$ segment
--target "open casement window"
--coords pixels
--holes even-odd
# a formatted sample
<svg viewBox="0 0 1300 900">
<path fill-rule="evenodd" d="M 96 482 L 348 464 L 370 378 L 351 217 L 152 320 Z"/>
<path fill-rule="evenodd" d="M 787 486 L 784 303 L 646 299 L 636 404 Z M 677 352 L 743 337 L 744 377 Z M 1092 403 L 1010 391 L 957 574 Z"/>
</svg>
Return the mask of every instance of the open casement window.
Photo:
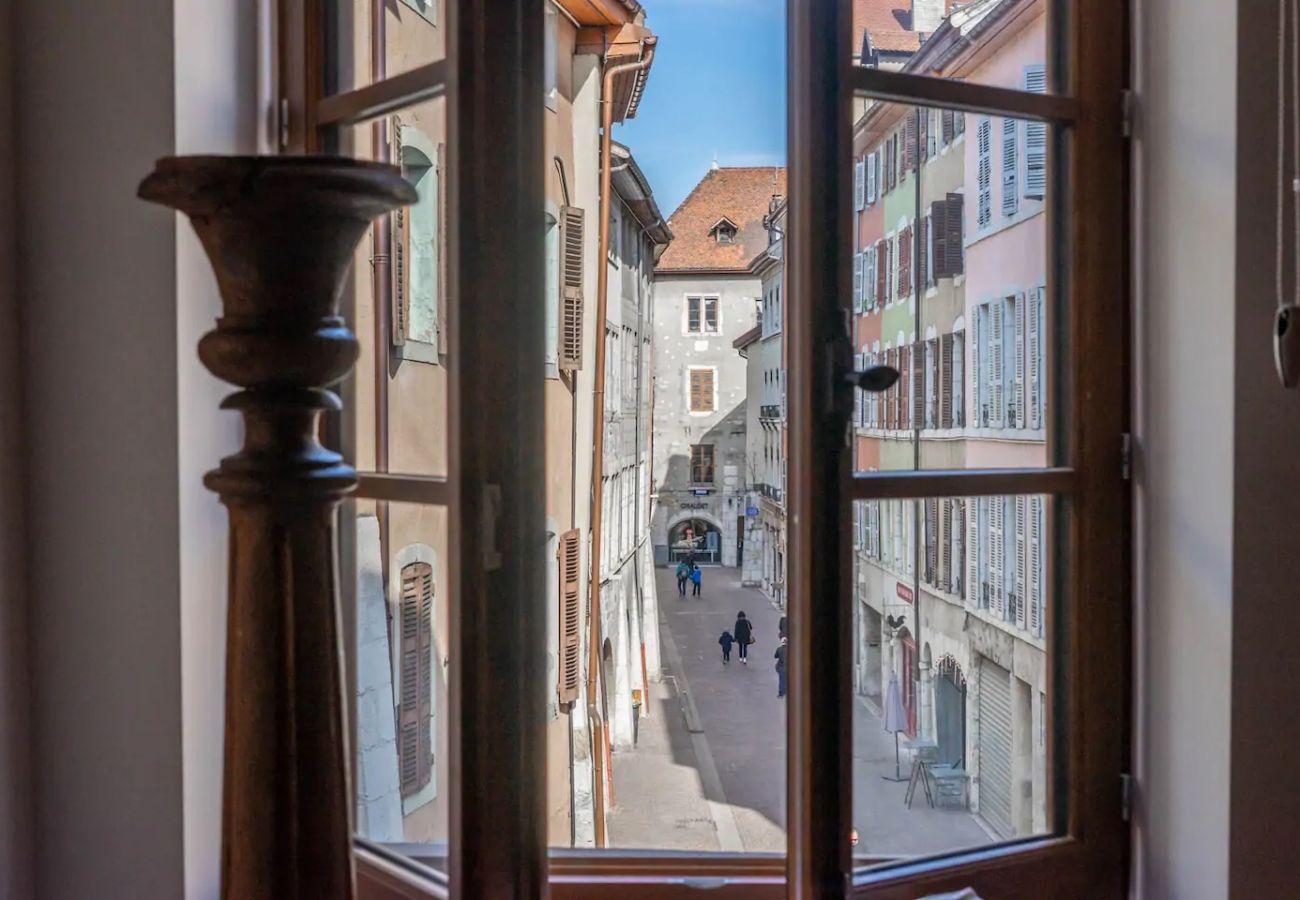
<svg viewBox="0 0 1300 900">
<path fill-rule="evenodd" d="M 547 738 L 535 725 L 569 689 L 548 672 L 548 635 L 566 631 L 570 607 L 549 598 L 582 594 L 592 536 L 560 527 L 556 559 L 547 552 L 545 389 L 545 265 L 541 219 L 554 164 L 544 158 L 546 6 L 533 0 L 439 1 L 435 15 L 401 17 L 439 31 L 427 58 L 407 55 L 365 77 L 368 1 L 276 0 L 282 152 L 350 153 L 393 163 L 389 116 L 432 105 L 445 117 L 445 263 L 438 339 L 447 353 L 445 457 L 419 475 L 357 442 L 352 428 L 379 391 L 367 374 L 344 388 L 345 413 L 331 422 L 327 439 L 363 468 L 356 497 L 344 511 L 342 563 L 357 589 L 342 598 L 349 672 L 359 669 L 358 608 L 400 611 L 395 506 L 417 508 L 446 527 L 446 635 L 433 626 L 435 683 L 445 669 L 454 720 L 447 729 L 446 840 L 412 852 L 399 823 L 392 839 L 356 841 L 357 896 L 491 899 L 552 898 L 694 898 L 705 885 L 718 900 L 910 898 L 969 888 L 986 898 L 1088 897 L 1103 900 L 1125 896 L 1127 835 L 1119 786 L 1126 767 L 1128 516 L 1118 451 L 1126 424 L 1127 211 L 1120 116 L 1127 8 L 1097 1 L 962 5 L 963 12 L 1015 17 L 958 34 L 941 18 L 914 56 L 894 67 L 850 67 L 853 20 L 850 0 L 788 2 L 788 212 L 783 326 L 788 383 L 784 494 L 788 545 L 777 561 L 789 625 L 785 852 L 770 855 L 547 850 Z M 953 350 L 953 419 L 981 414 L 1007 379 L 996 350 L 1007 284 L 981 285 L 975 276 L 1006 230 L 1037 222 L 1047 257 L 1042 281 L 1014 280 L 1025 296 L 1025 344 L 1041 347 L 1021 370 L 1031 430 L 1038 396 L 1042 457 L 988 467 L 935 452 L 917 436 L 886 435 L 905 450 L 894 463 L 856 474 L 844 430 L 855 406 L 850 385 L 853 251 L 876 241 L 876 297 L 892 301 L 902 249 L 882 231 L 853 238 L 854 179 L 851 110 L 857 97 L 910 113 L 881 131 L 865 192 L 890 219 L 890 232 L 931 212 L 933 276 L 948 318 L 935 333 L 963 335 Z M 866 503 L 867 542 L 895 570 L 889 615 L 903 622 L 876 641 L 896 659 L 904 738 L 939 739 L 909 752 L 941 771 L 923 773 L 937 803 L 956 797 L 985 825 L 965 847 L 884 847 L 869 824 L 884 806 L 854 796 L 855 643 L 852 503 Z M 1041 683 L 985 644 L 949 661 L 915 613 L 936 600 L 922 583 L 936 565 L 965 619 L 1039 648 Z M 345 307 L 355 318 L 370 292 L 390 294 L 396 228 L 388 219 L 363 243 Z M 1041 54 L 980 70 L 996 46 L 962 48 L 961 41 L 1010 39 L 1042 19 Z M 1030 205 L 1004 217 L 1006 120 L 1016 121 L 1015 197 L 1037 198 L 1041 132 L 1042 217 Z M 399 310 L 386 302 L 367 309 L 379 335 L 365 361 L 387 366 Z M 938 110 L 940 155 L 922 167 L 915 108 Z M 943 716 L 979 725 L 964 737 L 980 754 L 939 759 L 949 744 L 937 724 Z M 896 334 L 925 336 L 911 321 L 877 336 L 886 360 L 916 378 Z M 1040 766 L 1027 774 L 1019 769 L 1024 711 L 1042 731 Z M 894 387 L 883 400 L 887 424 L 917 417 L 908 404 L 925 393 Z M 922 255 L 910 248 L 898 297 L 920 284 Z M 722 324 L 701 298 L 694 333 L 717 333 Z M 916 304 L 890 303 L 881 317 L 926 315 L 919 291 Z M 636 4 L 585 3 L 592 15 L 622 16 Z M 959 184 L 938 185 L 931 173 L 962 160 Z M 600 661 L 600 646 L 580 648 L 580 677 Z M 602 690 L 572 705 L 599 717 Z M 1043 91 L 1021 77 L 1042 64 Z M 1021 802 L 1027 784 L 1043 810 Z M 355 720 L 368 699 L 350 695 Z M 958 688 L 939 695 L 940 673 Z M 930 539 L 947 548 L 936 562 Z M 562 75 L 556 104 L 568 102 Z"/>
</svg>

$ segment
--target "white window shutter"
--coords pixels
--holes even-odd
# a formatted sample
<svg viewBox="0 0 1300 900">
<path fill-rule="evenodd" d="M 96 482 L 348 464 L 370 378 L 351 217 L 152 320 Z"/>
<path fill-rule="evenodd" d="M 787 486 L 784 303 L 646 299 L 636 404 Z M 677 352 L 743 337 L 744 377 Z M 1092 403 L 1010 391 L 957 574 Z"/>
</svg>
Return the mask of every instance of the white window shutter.
<svg viewBox="0 0 1300 900">
<path fill-rule="evenodd" d="M 1044 370 L 1043 321 L 1043 287 L 1037 287 L 1027 296 L 1028 308 L 1028 346 L 1027 353 L 1030 366 L 1030 428 L 1044 428 L 1043 413 L 1043 374 Z"/>
<path fill-rule="evenodd" d="M 934 428 L 938 425 L 936 421 L 938 364 L 937 343 L 934 339 L 926 342 L 925 349 L 925 369 L 926 391 L 925 428 Z"/>
<path fill-rule="evenodd" d="M 991 119 L 986 116 L 980 119 L 977 129 L 977 227 L 981 229 L 988 227 L 991 221 Z"/>
<path fill-rule="evenodd" d="M 1018 496 L 1014 498 L 1015 522 L 1014 572 L 1012 582 L 1016 600 L 1014 610 L 1015 624 L 1022 629 L 1027 627 L 1026 613 L 1027 601 L 1026 592 L 1027 540 L 1028 497 Z"/>
<path fill-rule="evenodd" d="M 1005 618 L 1006 583 L 1005 578 L 1006 551 L 1005 542 L 1005 497 L 992 497 L 990 501 L 990 557 L 989 570 L 990 592 L 990 610 L 1000 618 Z"/>
<path fill-rule="evenodd" d="M 1014 299 L 1014 345 L 1012 349 L 1014 356 L 1014 412 L 1009 425 L 1018 428 L 1027 428 L 1028 419 L 1026 407 L 1026 306 L 1031 294 L 1021 294 Z"/>
<path fill-rule="evenodd" d="M 1031 501 L 1030 537 L 1028 575 L 1030 598 L 1028 606 L 1028 628 L 1032 635 L 1041 637 L 1043 628 L 1044 589 L 1043 576 L 1043 514 L 1044 502 L 1042 497 L 1034 496 Z"/>
<path fill-rule="evenodd" d="M 866 201 L 867 205 L 873 204 L 876 199 L 876 193 L 878 162 L 878 157 L 876 153 L 872 153 L 867 156 L 865 161 L 866 171 Z"/>
<path fill-rule="evenodd" d="M 854 168 L 854 192 L 855 210 L 860 211 L 865 208 L 865 162 L 862 160 L 856 160 Z"/>
<path fill-rule="evenodd" d="M 952 408 L 953 422 L 953 427 L 961 427 L 965 424 L 964 407 L 964 357 L 965 349 L 964 332 L 956 332 L 953 336 Z"/>
<path fill-rule="evenodd" d="M 1047 146 L 1048 126 L 1044 122 L 1030 121 L 1025 124 L 1025 175 L 1024 196 L 1029 199 L 1042 199 L 1045 195 L 1047 176 Z M 1025 66 L 1024 75 L 1024 87 L 1026 91 L 1039 94 L 1046 93 L 1046 79 L 1045 66 L 1041 64 Z"/>
<path fill-rule="evenodd" d="M 1004 427 L 1004 388 L 1005 376 L 1003 351 L 1004 311 L 1005 299 L 999 299 L 992 302 L 988 308 L 991 314 L 989 318 L 989 382 L 991 390 L 990 407 L 990 424 L 994 427 Z"/>
<path fill-rule="evenodd" d="M 1017 145 L 1018 125 L 1016 120 L 1006 116 L 1003 120 L 1002 135 L 1002 212 L 1004 216 L 1014 215 L 1018 208 L 1018 163 L 1019 159 Z"/>
<path fill-rule="evenodd" d="M 864 267 L 863 252 L 859 251 L 854 254 L 853 289 L 852 294 L 855 308 L 859 308 L 863 289 Z"/>
</svg>

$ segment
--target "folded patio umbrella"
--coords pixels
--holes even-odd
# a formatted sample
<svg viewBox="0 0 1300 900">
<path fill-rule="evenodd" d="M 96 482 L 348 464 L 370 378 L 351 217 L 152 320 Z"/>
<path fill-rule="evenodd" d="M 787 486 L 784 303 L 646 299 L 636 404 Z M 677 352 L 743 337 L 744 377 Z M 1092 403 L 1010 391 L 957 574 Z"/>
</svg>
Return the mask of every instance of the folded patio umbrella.
<svg viewBox="0 0 1300 900">
<path fill-rule="evenodd" d="M 905 731 L 907 726 L 907 715 L 902 703 L 901 691 L 897 673 L 891 672 L 886 692 L 884 704 L 884 732 L 893 732 L 895 740 L 896 776 L 891 780 L 902 781 L 900 769 L 898 736 L 899 732 Z"/>
</svg>

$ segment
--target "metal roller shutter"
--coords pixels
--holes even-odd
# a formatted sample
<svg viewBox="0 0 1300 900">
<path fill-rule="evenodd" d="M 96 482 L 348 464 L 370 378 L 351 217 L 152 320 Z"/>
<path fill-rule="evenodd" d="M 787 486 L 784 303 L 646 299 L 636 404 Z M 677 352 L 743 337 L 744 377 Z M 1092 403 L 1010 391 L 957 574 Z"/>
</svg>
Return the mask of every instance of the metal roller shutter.
<svg viewBox="0 0 1300 900">
<path fill-rule="evenodd" d="M 1002 836 L 1009 837 L 1014 833 L 1011 817 L 1012 758 L 1011 753 L 1011 688 L 1010 673 L 987 658 L 981 658 L 979 680 L 980 689 L 979 710 L 979 810 L 984 819 Z"/>
</svg>

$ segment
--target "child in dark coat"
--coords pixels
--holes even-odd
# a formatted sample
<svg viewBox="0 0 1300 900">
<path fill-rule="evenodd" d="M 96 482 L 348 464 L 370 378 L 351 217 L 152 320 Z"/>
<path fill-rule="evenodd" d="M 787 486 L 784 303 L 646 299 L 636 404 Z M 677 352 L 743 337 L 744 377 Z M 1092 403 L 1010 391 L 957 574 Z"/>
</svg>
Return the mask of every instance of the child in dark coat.
<svg viewBox="0 0 1300 900">
<path fill-rule="evenodd" d="M 718 641 L 722 649 L 722 658 L 724 665 L 729 664 L 731 649 L 735 640 L 732 634 L 728 631 L 724 630 Z"/>
</svg>

